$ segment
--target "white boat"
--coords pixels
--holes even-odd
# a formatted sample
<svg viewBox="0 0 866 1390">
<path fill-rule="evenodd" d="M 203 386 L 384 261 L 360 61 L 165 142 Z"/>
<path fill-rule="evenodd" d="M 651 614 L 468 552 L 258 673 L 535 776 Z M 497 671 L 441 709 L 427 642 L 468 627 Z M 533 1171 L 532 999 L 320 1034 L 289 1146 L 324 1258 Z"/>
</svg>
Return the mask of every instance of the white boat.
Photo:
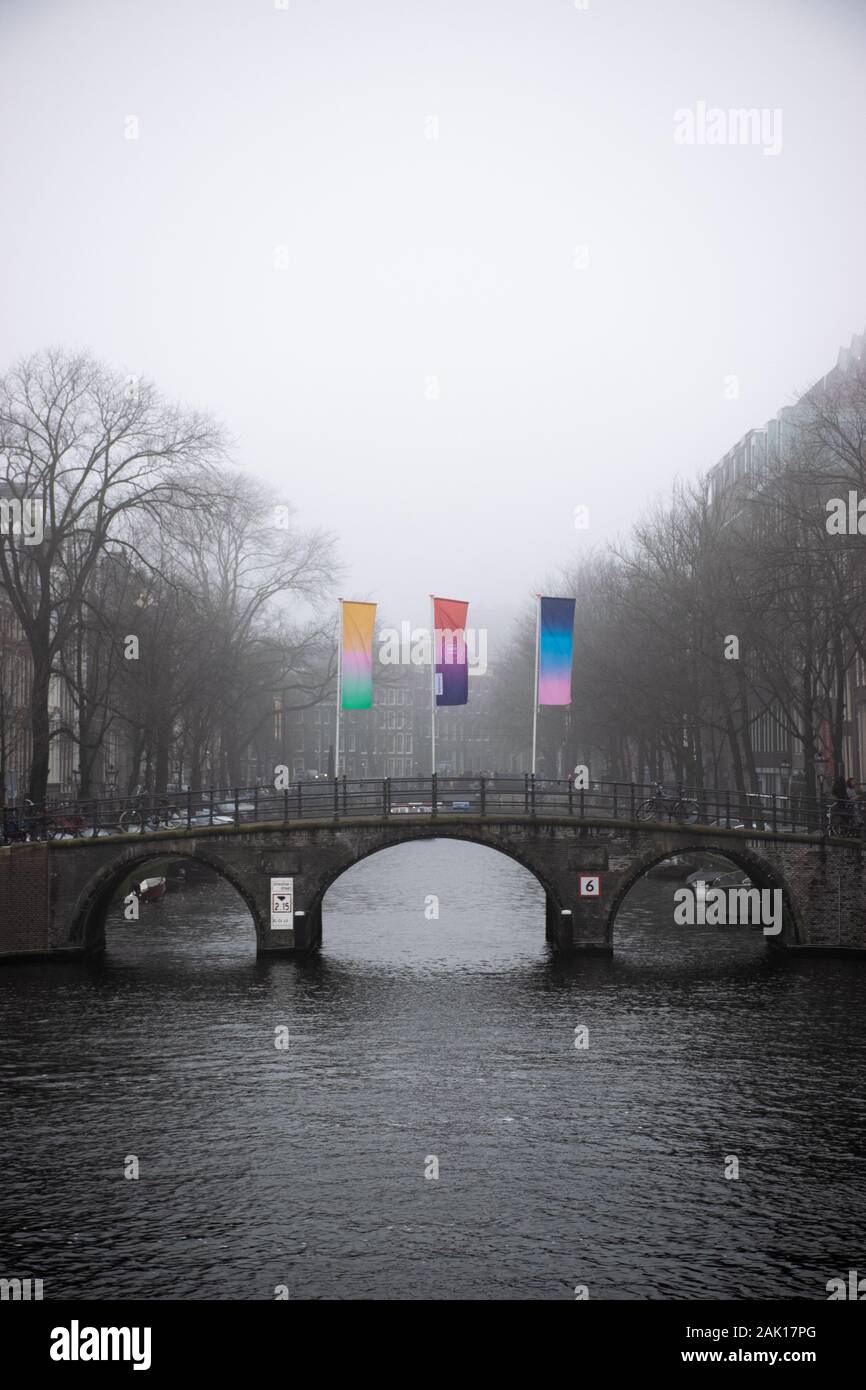
<svg viewBox="0 0 866 1390">
<path fill-rule="evenodd" d="M 140 901 L 145 902 L 151 902 L 159 899 L 165 895 L 167 886 L 166 879 L 163 877 L 145 878 L 140 882 L 135 890 Z"/>
</svg>

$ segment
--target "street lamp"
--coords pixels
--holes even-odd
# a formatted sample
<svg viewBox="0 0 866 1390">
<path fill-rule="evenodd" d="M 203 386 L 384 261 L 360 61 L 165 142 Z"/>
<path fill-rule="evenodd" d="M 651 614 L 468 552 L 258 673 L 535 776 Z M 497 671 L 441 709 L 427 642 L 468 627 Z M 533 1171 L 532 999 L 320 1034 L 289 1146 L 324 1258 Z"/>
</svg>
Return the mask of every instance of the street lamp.
<svg viewBox="0 0 866 1390">
<path fill-rule="evenodd" d="M 820 795 L 823 799 L 826 777 L 826 759 L 824 755 L 820 754 L 814 756 L 815 770 L 819 784 Z"/>
</svg>

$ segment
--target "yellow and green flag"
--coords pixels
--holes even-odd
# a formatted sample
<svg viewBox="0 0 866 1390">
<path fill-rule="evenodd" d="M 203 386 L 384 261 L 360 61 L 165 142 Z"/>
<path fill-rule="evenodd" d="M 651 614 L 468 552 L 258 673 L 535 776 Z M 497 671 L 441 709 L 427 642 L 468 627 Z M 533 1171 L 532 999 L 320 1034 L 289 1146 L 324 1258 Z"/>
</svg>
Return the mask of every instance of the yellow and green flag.
<svg viewBox="0 0 866 1390">
<path fill-rule="evenodd" d="M 372 648 L 377 604 L 373 603 L 348 601 L 342 600 L 341 695 L 341 709 L 346 710 L 370 709 L 373 702 L 372 663 Z"/>
</svg>

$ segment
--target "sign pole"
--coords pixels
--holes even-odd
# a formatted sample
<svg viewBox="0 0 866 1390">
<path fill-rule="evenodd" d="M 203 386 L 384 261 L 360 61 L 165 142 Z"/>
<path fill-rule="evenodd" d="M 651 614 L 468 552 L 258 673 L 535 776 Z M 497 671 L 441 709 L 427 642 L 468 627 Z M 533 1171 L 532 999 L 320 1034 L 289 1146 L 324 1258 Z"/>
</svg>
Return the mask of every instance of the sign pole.
<svg viewBox="0 0 866 1390">
<path fill-rule="evenodd" d="M 430 594 L 431 606 L 431 742 L 431 772 L 434 777 L 436 773 L 436 655 L 435 612 L 435 597 Z"/>
<path fill-rule="evenodd" d="M 536 770 L 537 725 L 538 703 L 539 657 L 540 627 L 540 596 L 536 594 L 536 623 L 535 652 L 533 698 L 532 750 L 531 771 L 534 777 Z"/>
<path fill-rule="evenodd" d="M 340 775 L 340 731 L 342 688 L 342 657 L 343 635 L 343 600 L 339 598 L 338 649 L 337 694 L 336 715 L 335 748 L 334 776 L 336 782 Z"/>
</svg>

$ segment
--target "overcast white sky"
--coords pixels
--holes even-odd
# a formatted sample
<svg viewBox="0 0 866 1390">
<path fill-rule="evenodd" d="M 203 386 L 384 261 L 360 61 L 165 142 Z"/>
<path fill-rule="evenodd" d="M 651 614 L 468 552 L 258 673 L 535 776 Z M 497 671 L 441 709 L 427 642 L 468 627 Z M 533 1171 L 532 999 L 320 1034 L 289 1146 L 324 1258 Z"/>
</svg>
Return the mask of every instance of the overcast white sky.
<svg viewBox="0 0 866 1390">
<path fill-rule="evenodd" d="M 166 392 L 219 413 L 236 440 L 238 461 L 271 479 L 307 522 L 333 528 L 348 569 L 343 595 L 378 600 L 384 617 L 424 620 L 429 591 L 471 600 L 475 617 L 521 604 L 545 574 L 586 546 L 619 534 L 676 475 L 694 475 L 833 364 L 839 345 L 866 326 L 864 147 L 866 6 L 856 0 L 591 0 L 587 11 L 566 0 L 290 0 L 283 11 L 267 0 L 0 0 L 0 242 L 3 283 L 0 366 L 48 343 L 90 348 L 111 365 L 152 376 Z M 707 106 L 782 108 L 782 151 L 674 143 L 674 110 Z M 574 507 L 590 506 L 590 530 L 574 531 Z M 727 375 L 739 377 L 739 399 L 725 398 Z M 288 269 L 276 269 L 274 247 L 288 247 Z M 139 139 L 124 138 L 128 115 L 140 122 Z M 588 246 L 588 268 L 574 268 L 578 245 Z"/>
</svg>

